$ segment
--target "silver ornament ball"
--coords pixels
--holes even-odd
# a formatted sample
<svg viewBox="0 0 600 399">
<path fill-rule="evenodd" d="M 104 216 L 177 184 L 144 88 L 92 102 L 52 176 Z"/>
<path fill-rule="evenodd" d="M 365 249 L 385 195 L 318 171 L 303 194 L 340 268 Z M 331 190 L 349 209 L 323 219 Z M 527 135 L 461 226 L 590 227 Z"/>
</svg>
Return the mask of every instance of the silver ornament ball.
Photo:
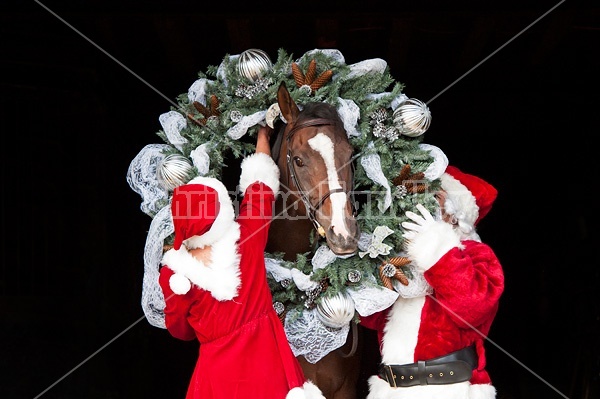
<svg viewBox="0 0 600 399">
<path fill-rule="evenodd" d="M 427 131 L 431 123 L 431 114 L 429 109 L 425 103 L 417 99 L 413 99 L 411 98 L 402 103 L 399 107 L 394 110 L 393 115 L 393 121 L 395 126 L 401 134 L 410 137 L 416 137 L 421 135 Z"/>
<path fill-rule="evenodd" d="M 329 297 L 325 295 L 318 304 L 316 308 L 317 310 L 316 314 L 319 319 L 325 326 L 338 329 L 341 328 L 347 324 L 353 319 L 355 312 L 355 304 L 351 297 L 342 293 L 338 293 L 337 295 Z"/>
<path fill-rule="evenodd" d="M 172 191 L 177 187 L 186 183 L 189 181 L 193 167 L 189 159 L 179 154 L 169 154 L 163 158 L 163 160 L 158 164 L 156 173 L 158 182 L 167 190 Z"/>
<path fill-rule="evenodd" d="M 248 49 L 240 54 L 238 61 L 238 73 L 252 82 L 254 82 L 263 76 L 264 74 L 272 69 L 272 63 L 267 53 L 259 49 Z"/>
</svg>

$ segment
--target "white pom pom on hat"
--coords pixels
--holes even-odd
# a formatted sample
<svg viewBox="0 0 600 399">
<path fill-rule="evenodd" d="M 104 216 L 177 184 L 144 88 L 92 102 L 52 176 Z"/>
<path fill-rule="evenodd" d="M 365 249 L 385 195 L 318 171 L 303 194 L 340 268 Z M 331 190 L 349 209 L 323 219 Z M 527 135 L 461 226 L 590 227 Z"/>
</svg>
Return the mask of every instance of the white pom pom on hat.
<svg viewBox="0 0 600 399">
<path fill-rule="evenodd" d="M 169 281 L 169 285 L 175 294 L 182 295 L 186 294 L 191 288 L 191 283 L 189 279 L 182 274 L 176 273 L 170 277 Z"/>
</svg>

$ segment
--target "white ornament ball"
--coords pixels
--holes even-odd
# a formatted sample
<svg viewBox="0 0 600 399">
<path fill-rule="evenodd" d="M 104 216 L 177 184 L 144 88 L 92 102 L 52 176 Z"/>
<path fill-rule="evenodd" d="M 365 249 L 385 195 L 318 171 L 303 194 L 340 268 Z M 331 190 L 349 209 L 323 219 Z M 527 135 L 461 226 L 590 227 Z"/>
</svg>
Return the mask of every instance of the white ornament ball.
<svg viewBox="0 0 600 399">
<path fill-rule="evenodd" d="M 411 137 L 416 137 L 421 135 L 427 131 L 430 126 L 431 120 L 431 114 L 429 109 L 425 103 L 417 99 L 412 99 L 412 98 L 405 101 L 394 110 L 393 117 L 393 121 L 395 126 L 401 134 Z"/>
<path fill-rule="evenodd" d="M 158 182 L 166 189 L 170 191 L 179 186 L 186 183 L 190 180 L 191 174 L 193 167 L 189 159 L 179 154 L 170 154 L 164 157 L 162 161 L 158 164 L 156 173 Z"/>
<path fill-rule="evenodd" d="M 238 61 L 238 73 L 253 82 L 254 82 L 260 78 L 268 71 L 272 69 L 272 63 L 267 53 L 259 49 L 248 49 L 240 54 Z"/>
<path fill-rule="evenodd" d="M 323 296 L 321 300 L 317 305 L 317 310 L 316 314 L 319 319 L 325 326 L 333 328 L 341 328 L 349 323 L 353 319 L 355 312 L 355 304 L 351 297 L 345 294 L 339 293 L 333 297 Z"/>
</svg>

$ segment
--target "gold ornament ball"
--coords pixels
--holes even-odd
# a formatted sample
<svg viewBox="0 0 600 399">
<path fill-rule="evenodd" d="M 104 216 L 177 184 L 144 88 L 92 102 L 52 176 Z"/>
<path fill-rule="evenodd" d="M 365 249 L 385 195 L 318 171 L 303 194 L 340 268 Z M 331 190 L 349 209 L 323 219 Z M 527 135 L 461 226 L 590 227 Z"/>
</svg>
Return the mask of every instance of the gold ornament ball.
<svg viewBox="0 0 600 399">
<path fill-rule="evenodd" d="M 182 155 L 178 154 L 169 154 L 158 164 L 156 173 L 158 182 L 167 190 L 172 191 L 177 187 L 186 183 L 189 181 L 193 167 L 190 161 Z"/>
<path fill-rule="evenodd" d="M 238 62 L 238 73 L 242 76 L 253 82 L 264 76 L 264 74 L 272 69 L 272 63 L 267 53 L 259 49 L 248 49 L 240 54 Z"/>
<path fill-rule="evenodd" d="M 409 137 L 416 137 L 421 135 L 427 131 L 430 126 L 431 120 L 431 114 L 429 109 L 425 103 L 417 99 L 413 99 L 411 98 L 402 103 L 399 107 L 394 110 L 393 117 L 394 124 L 400 133 Z"/>
</svg>

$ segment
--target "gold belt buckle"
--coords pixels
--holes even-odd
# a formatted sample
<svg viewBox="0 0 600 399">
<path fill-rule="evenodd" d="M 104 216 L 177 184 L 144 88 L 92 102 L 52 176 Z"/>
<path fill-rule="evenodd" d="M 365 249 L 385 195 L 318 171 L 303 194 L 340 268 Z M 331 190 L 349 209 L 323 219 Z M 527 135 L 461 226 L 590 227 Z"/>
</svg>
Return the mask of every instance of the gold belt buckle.
<svg viewBox="0 0 600 399">
<path fill-rule="evenodd" d="M 389 369 L 389 373 L 392 378 L 393 382 L 393 387 L 396 388 L 397 388 L 396 381 L 396 376 L 393 372 L 391 365 L 387 365 L 388 369 Z M 391 385 L 389 380 L 386 382 Z M 387 378 L 387 375 L 386 376 Z"/>
</svg>

